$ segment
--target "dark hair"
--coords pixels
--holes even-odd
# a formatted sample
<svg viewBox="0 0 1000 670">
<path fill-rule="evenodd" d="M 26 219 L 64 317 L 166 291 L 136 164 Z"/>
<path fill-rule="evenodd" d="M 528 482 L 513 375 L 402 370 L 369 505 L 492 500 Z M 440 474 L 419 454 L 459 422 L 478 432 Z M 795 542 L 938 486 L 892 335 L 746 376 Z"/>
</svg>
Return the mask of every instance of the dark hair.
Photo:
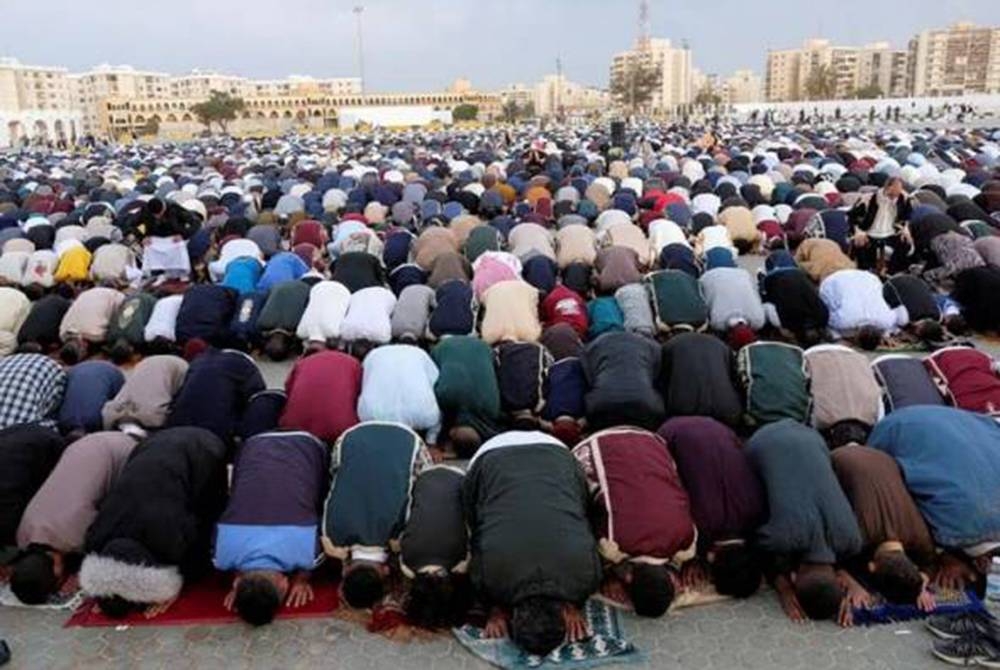
<svg viewBox="0 0 1000 670">
<path fill-rule="evenodd" d="M 40 343 L 36 341 L 28 341 L 20 344 L 15 353 L 33 353 L 40 354 L 44 352 L 44 350 Z"/>
<path fill-rule="evenodd" d="M 874 558 L 874 569 L 873 573 L 878 585 L 878 590 L 889 602 L 897 604 L 912 604 L 916 602 L 923 588 L 923 578 L 918 568 L 903 551 L 892 551 L 888 552 L 877 553 Z"/>
<path fill-rule="evenodd" d="M 110 348 L 108 354 L 112 362 L 116 364 L 121 365 L 127 362 L 131 358 L 133 351 L 131 344 L 125 338 L 118 338 Z"/>
<path fill-rule="evenodd" d="M 750 240 L 742 239 L 733 240 L 733 244 L 737 251 L 739 255 L 743 255 L 747 254 L 753 249 L 753 244 Z"/>
<path fill-rule="evenodd" d="M 833 450 L 839 447 L 847 445 L 851 443 L 864 444 L 869 434 L 871 427 L 860 421 L 852 419 L 846 419 L 835 423 L 827 429 L 825 437 L 829 448 Z"/>
<path fill-rule="evenodd" d="M 236 588 L 234 604 L 235 609 L 241 619 L 254 626 L 266 625 L 271 622 L 281 605 L 281 596 L 275 584 L 265 577 L 260 575 L 252 575 L 241 578 Z"/>
<path fill-rule="evenodd" d="M 378 603 L 384 596 L 384 587 L 381 575 L 375 567 L 370 565 L 359 565 L 344 574 L 342 586 L 344 598 L 350 607 L 357 609 L 367 609 Z"/>
<path fill-rule="evenodd" d="M 801 606 L 806 615 L 812 620 L 830 620 L 838 613 L 842 599 L 842 593 L 836 580 L 832 575 L 815 575 L 807 577 L 800 577 L 796 583 L 796 595 Z"/>
<path fill-rule="evenodd" d="M 661 616 L 667 611 L 675 596 L 675 591 L 668 566 L 662 565 L 653 565 L 641 563 L 636 563 L 631 566 L 631 580 L 628 585 L 629 595 L 636 614 L 644 617 L 655 618 Z"/>
<path fill-rule="evenodd" d="M 139 611 L 143 609 L 143 605 L 125 599 L 117 595 L 101 597 L 97 599 L 97 603 L 102 613 L 106 616 L 113 619 L 121 619 L 125 617 L 130 613 Z"/>
<path fill-rule="evenodd" d="M 418 573 L 412 581 L 406 603 L 406 611 L 408 619 L 417 626 L 431 630 L 448 628 L 458 622 L 463 614 L 459 594 L 452 576 L 448 574 L 434 574 Z"/>
<path fill-rule="evenodd" d="M 914 324 L 914 332 L 919 339 L 924 342 L 941 342 L 944 338 L 944 332 L 942 326 L 938 321 L 930 319 L 924 319 Z"/>
<path fill-rule="evenodd" d="M 76 296 L 76 288 L 70 283 L 64 282 L 56 285 L 54 293 L 66 299 L 73 300 Z"/>
<path fill-rule="evenodd" d="M 876 326 L 866 325 L 859 329 L 856 334 L 855 339 L 858 346 L 865 351 L 873 351 L 877 349 L 882 340 L 883 334 Z"/>
<path fill-rule="evenodd" d="M 720 546 L 715 552 L 715 557 L 710 566 L 711 578 L 719 594 L 740 598 L 747 598 L 756 593 L 760 586 L 762 578 L 762 569 L 756 553 L 751 548 L 744 544 Z"/>
<path fill-rule="evenodd" d="M 283 361 L 287 359 L 290 353 L 291 345 L 290 338 L 284 332 L 274 332 L 268 338 L 263 348 L 264 353 L 273 361 Z"/>
<path fill-rule="evenodd" d="M 44 287 L 37 283 L 33 283 L 21 288 L 22 292 L 33 302 L 42 298 L 45 293 Z"/>
<path fill-rule="evenodd" d="M 944 320 L 944 324 L 948 331 L 954 335 L 964 335 L 968 330 L 968 324 L 962 314 L 955 314 L 948 317 Z"/>
<path fill-rule="evenodd" d="M 562 614 L 562 603 L 556 599 L 534 596 L 525 599 L 513 607 L 511 621 L 511 639 L 524 650 L 533 655 L 546 656 L 563 642 L 566 634 L 565 624 Z"/>
<path fill-rule="evenodd" d="M 58 580 L 55 574 L 53 558 L 45 551 L 33 549 L 19 557 L 13 564 L 13 571 L 11 576 L 10 587 L 14 595 L 23 603 L 27 605 L 40 605 L 45 603 L 48 599 L 58 588 Z"/>
<path fill-rule="evenodd" d="M 452 443 L 452 447 L 459 458 L 466 459 L 471 458 L 481 445 L 481 438 L 478 432 L 474 429 L 468 426 L 455 426 L 449 434 Z M 456 434 L 456 429 L 460 429 Z"/>
<path fill-rule="evenodd" d="M 79 340 L 74 339 L 65 342 L 59 353 L 60 360 L 67 365 L 74 365 L 82 360 L 85 354 L 83 343 Z"/>
<path fill-rule="evenodd" d="M 823 341 L 823 332 L 821 329 L 813 327 L 809 327 L 802 330 L 797 336 L 797 338 L 802 346 L 806 348 L 819 344 Z"/>
</svg>

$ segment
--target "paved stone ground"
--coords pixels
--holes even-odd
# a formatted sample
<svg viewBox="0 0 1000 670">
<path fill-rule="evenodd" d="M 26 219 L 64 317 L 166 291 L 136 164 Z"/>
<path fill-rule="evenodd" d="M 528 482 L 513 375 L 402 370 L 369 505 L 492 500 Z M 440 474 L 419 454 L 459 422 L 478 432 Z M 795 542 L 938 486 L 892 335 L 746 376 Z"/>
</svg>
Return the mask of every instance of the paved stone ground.
<svg viewBox="0 0 1000 670">
<path fill-rule="evenodd" d="M 420 669 L 445 670 L 487 667 L 445 635 L 430 642 L 396 643 L 366 632 L 361 626 L 336 619 L 279 622 L 259 630 L 240 625 L 216 626 L 62 629 L 67 614 L 0 608 L 0 634 L 8 640 L 14 653 L 11 668 L 62 670 L 72 668 L 178 668 L 181 664 L 193 669 L 281 668 Z M 843 631 L 831 623 L 795 625 L 785 619 L 772 593 L 764 592 L 745 602 L 722 603 L 686 610 L 657 621 L 641 621 L 629 616 L 626 631 L 646 656 L 646 662 L 630 667 L 714 670 L 826 669 L 885 670 L 943 667 L 929 654 L 930 638 L 919 622 Z"/>
</svg>

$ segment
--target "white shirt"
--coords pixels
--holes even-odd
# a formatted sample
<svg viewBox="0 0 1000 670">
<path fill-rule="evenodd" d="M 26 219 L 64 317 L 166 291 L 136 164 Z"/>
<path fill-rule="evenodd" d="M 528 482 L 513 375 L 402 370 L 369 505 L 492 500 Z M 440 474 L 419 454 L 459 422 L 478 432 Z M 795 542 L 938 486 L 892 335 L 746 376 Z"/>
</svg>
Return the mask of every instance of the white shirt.
<svg viewBox="0 0 1000 670">
<path fill-rule="evenodd" d="M 346 341 L 367 340 L 378 343 L 388 343 L 391 339 L 391 314 L 395 306 L 396 298 L 392 292 L 382 286 L 375 286 L 362 289 L 351 295 L 346 316 L 341 325 L 341 337 Z"/>
<path fill-rule="evenodd" d="M 297 327 L 297 336 L 304 341 L 325 341 L 340 337 L 342 325 L 347 312 L 351 297 L 349 290 L 341 283 L 334 281 L 320 281 L 310 289 L 309 301 Z"/>
<path fill-rule="evenodd" d="M 218 259 L 208 265 L 214 281 L 220 281 L 224 275 L 226 268 L 231 261 L 241 257 L 251 257 L 263 261 L 263 255 L 258 245 L 250 239 L 241 238 L 228 241 L 223 245 Z"/>
<path fill-rule="evenodd" d="M 440 430 L 441 414 L 433 389 L 439 375 L 438 368 L 428 354 L 418 347 L 410 345 L 388 345 L 374 349 L 364 358 L 362 389 L 358 403 L 358 415 L 361 421 L 391 421 L 401 423 L 417 431 L 427 430 L 427 441 L 432 444 L 436 442 Z"/>
<path fill-rule="evenodd" d="M 663 248 L 671 244 L 681 244 L 690 248 L 685 232 L 679 225 L 666 219 L 659 219 L 650 223 L 649 228 L 649 236 L 650 246 L 655 258 L 658 257 Z"/>
<path fill-rule="evenodd" d="M 171 342 L 176 341 L 175 326 L 177 317 L 184 295 L 171 295 L 159 299 L 155 304 L 144 330 L 144 337 L 147 342 L 151 342 L 157 338 L 162 337 Z"/>
<path fill-rule="evenodd" d="M 836 336 L 854 332 L 865 326 L 873 326 L 888 334 L 896 331 L 905 324 L 905 315 L 892 310 L 883 298 L 883 285 L 877 276 L 869 272 L 861 270 L 846 269 L 835 272 L 822 281 L 819 288 L 819 295 L 830 311 L 829 326 Z"/>
</svg>

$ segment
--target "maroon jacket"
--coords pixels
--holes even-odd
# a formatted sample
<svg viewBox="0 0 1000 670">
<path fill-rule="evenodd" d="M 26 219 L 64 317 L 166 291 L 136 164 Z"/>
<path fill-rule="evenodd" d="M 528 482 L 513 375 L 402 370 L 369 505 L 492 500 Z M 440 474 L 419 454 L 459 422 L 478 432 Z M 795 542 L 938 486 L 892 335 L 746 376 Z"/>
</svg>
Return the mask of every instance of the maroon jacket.
<svg viewBox="0 0 1000 670">
<path fill-rule="evenodd" d="M 688 495 L 681 483 L 676 465 L 663 439 L 647 431 L 630 427 L 618 427 L 596 433 L 573 450 L 574 455 L 584 468 L 597 510 L 594 520 L 595 533 L 600 540 L 600 549 L 603 556 L 613 562 L 641 557 L 665 562 L 675 560 L 682 562 L 688 556 L 677 556 L 692 550 L 696 535 Z"/>
<path fill-rule="evenodd" d="M 356 359 L 344 353 L 333 351 L 325 351 L 303 358 L 297 362 L 286 381 L 287 401 L 279 423 L 281 429 L 306 431 L 324 441 L 333 442 L 346 430 L 360 422 L 356 410 L 362 382 L 362 367 Z"/>
</svg>

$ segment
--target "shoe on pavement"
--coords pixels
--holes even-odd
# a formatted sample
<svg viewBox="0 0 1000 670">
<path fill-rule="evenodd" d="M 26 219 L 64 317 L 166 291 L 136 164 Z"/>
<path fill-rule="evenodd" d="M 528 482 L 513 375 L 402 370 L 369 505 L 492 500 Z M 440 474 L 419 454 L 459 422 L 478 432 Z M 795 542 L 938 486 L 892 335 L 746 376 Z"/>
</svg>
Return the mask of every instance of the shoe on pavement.
<svg viewBox="0 0 1000 670">
<path fill-rule="evenodd" d="M 930 632 L 939 638 L 946 640 L 954 640 L 975 633 L 986 636 L 996 643 L 1000 643 L 1000 623 L 988 613 L 976 611 L 955 615 L 940 615 L 929 617 L 926 621 L 926 625 Z"/>
<path fill-rule="evenodd" d="M 966 667 L 975 666 L 1000 669 L 1000 648 L 981 635 L 973 634 L 958 639 L 938 641 L 933 644 L 932 654 L 942 661 L 953 665 Z"/>
</svg>

